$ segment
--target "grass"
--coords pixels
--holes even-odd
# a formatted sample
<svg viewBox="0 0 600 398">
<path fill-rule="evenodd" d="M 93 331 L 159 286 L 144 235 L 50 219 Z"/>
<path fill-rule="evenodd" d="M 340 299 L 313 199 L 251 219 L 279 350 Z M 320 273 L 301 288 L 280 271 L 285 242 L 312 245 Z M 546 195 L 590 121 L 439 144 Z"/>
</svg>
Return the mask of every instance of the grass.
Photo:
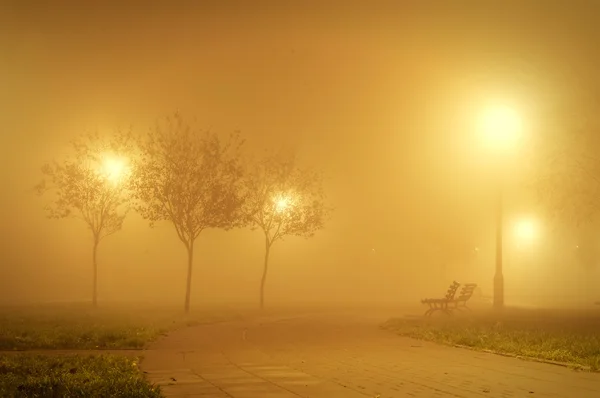
<svg viewBox="0 0 600 398">
<path fill-rule="evenodd" d="M 522 310 L 508 310 L 501 316 L 490 313 L 483 313 L 470 316 L 443 316 L 431 318 L 393 318 L 384 323 L 382 327 L 404 336 L 450 345 L 458 345 L 500 353 L 565 363 L 595 371 L 600 370 L 600 314 L 596 311 Z"/>
<path fill-rule="evenodd" d="M 16 355 L 0 355 L 0 397 L 62 397 L 66 398 L 77 397 L 120 397 L 134 398 L 143 397 L 152 398 L 162 397 L 159 387 L 149 385 L 143 378 L 137 367 L 137 361 L 126 357 L 109 355 L 85 356 L 57 356 L 22 354 Z"/>
<path fill-rule="evenodd" d="M 140 349 L 167 332 L 177 328 L 233 318 L 234 314 L 230 311 L 213 312 L 205 311 L 196 311 L 186 315 L 177 310 L 165 308 L 161 309 L 146 307 L 105 307 L 94 309 L 87 305 L 64 304 L 55 305 L 0 307 L 0 350 L 65 349 Z"/>
<path fill-rule="evenodd" d="M 50 350 L 42 355 L 24 352 L 0 354 L 0 397 L 162 397 L 159 388 L 149 385 L 137 368 L 138 359 L 120 355 L 99 354 L 95 355 L 76 355 L 68 350 L 111 350 L 142 349 L 162 335 L 177 328 L 215 322 L 235 318 L 235 313 L 229 310 L 195 311 L 185 315 L 180 309 L 132 306 L 104 306 L 94 309 L 84 304 L 49 305 L 0 307 L 0 351 Z M 52 350 L 67 350 L 66 355 L 62 355 Z"/>
</svg>

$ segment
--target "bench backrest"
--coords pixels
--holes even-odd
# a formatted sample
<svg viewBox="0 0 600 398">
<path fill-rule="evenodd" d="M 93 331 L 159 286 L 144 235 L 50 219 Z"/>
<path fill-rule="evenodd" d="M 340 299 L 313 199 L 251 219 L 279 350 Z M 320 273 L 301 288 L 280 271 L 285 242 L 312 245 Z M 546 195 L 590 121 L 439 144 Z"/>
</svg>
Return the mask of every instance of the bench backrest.
<svg viewBox="0 0 600 398">
<path fill-rule="evenodd" d="M 450 285 L 446 294 L 445 299 L 449 300 L 453 300 L 460 285 L 461 284 L 455 281 Z"/>
<path fill-rule="evenodd" d="M 459 301 L 465 301 L 469 300 L 472 296 L 474 292 L 477 287 L 477 284 L 473 283 L 465 283 L 462 288 L 458 298 L 456 299 Z"/>
</svg>

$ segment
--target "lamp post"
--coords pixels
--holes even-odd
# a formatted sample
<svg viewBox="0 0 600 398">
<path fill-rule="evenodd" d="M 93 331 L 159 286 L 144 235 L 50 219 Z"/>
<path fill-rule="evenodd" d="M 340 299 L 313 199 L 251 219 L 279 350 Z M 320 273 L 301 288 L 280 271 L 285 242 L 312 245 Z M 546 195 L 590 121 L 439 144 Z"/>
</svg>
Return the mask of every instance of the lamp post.
<svg viewBox="0 0 600 398">
<path fill-rule="evenodd" d="M 504 308 L 504 287 L 503 264 L 503 203 L 502 186 L 498 186 L 496 209 L 496 258 L 494 280 L 493 307 L 499 309 Z"/>
<path fill-rule="evenodd" d="M 503 261 L 503 174 L 507 152 L 513 150 L 521 132 L 521 121 L 519 116 L 512 108 L 503 106 L 496 106 L 488 109 L 483 113 L 481 121 L 481 126 L 484 133 L 485 142 L 498 157 L 496 166 L 497 170 L 496 219 L 496 250 L 494 283 L 493 306 L 497 309 L 502 309 L 504 306 L 504 286 Z"/>
</svg>

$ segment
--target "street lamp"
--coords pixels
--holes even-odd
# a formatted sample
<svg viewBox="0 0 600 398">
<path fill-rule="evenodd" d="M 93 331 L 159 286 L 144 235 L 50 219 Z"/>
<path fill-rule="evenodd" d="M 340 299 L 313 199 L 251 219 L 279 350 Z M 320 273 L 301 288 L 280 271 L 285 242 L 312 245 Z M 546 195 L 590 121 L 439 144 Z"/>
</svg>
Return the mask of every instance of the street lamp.
<svg viewBox="0 0 600 398">
<path fill-rule="evenodd" d="M 522 122 L 520 116 L 515 110 L 507 106 L 495 106 L 487 109 L 482 115 L 480 122 L 484 135 L 484 140 L 493 150 L 502 152 L 502 155 L 506 155 L 505 152 L 513 150 L 516 143 L 519 139 L 522 132 Z"/>
<path fill-rule="evenodd" d="M 535 222 L 531 219 L 519 219 L 515 224 L 515 231 L 516 237 L 520 243 L 532 243 L 537 237 L 539 233 L 538 228 Z"/>
<path fill-rule="evenodd" d="M 111 184 L 116 185 L 120 183 L 125 177 L 128 171 L 128 163 L 125 158 L 119 157 L 112 155 L 104 155 L 102 159 L 100 167 L 100 173 L 105 180 Z"/>
<path fill-rule="evenodd" d="M 282 213 L 290 209 L 294 203 L 293 202 L 293 196 L 289 194 L 277 194 L 273 199 L 274 205 L 274 209 L 275 213 Z"/>
<path fill-rule="evenodd" d="M 285 197 L 280 197 L 282 198 L 278 198 L 275 202 L 275 208 L 276 212 L 282 212 L 286 210 L 289 206 L 289 198 Z"/>
<path fill-rule="evenodd" d="M 498 171 L 497 180 L 496 219 L 496 259 L 494 281 L 494 289 L 493 304 L 495 308 L 500 309 L 504 308 L 504 287 L 503 264 L 503 193 L 502 182 L 503 169 L 505 165 L 503 160 L 507 157 L 509 151 L 514 150 L 514 147 L 519 139 L 522 131 L 522 123 L 519 114 L 513 109 L 507 106 L 495 106 L 487 109 L 482 115 L 480 122 L 482 131 L 484 135 L 484 141 L 491 150 L 494 151 L 499 158 L 496 166 Z"/>
</svg>

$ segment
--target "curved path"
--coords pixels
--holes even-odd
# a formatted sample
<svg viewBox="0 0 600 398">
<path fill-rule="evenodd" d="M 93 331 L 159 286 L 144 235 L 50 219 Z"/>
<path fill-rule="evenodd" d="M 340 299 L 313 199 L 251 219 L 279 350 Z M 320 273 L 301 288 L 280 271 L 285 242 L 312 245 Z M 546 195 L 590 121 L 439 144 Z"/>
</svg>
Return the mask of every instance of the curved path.
<svg viewBox="0 0 600 398">
<path fill-rule="evenodd" d="M 159 384 L 167 397 L 293 398 L 302 397 L 326 398 L 445 397 L 600 397 L 600 374 L 573 371 L 562 367 L 438 345 L 401 337 L 379 329 L 377 325 L 387 318 L 386 314 L 339 312 L 321 313 L 276 317 L 199 326 L 177 331 L 157 343 L 145 353 L 142 368 L 150 381 Z"/>
</svg>

